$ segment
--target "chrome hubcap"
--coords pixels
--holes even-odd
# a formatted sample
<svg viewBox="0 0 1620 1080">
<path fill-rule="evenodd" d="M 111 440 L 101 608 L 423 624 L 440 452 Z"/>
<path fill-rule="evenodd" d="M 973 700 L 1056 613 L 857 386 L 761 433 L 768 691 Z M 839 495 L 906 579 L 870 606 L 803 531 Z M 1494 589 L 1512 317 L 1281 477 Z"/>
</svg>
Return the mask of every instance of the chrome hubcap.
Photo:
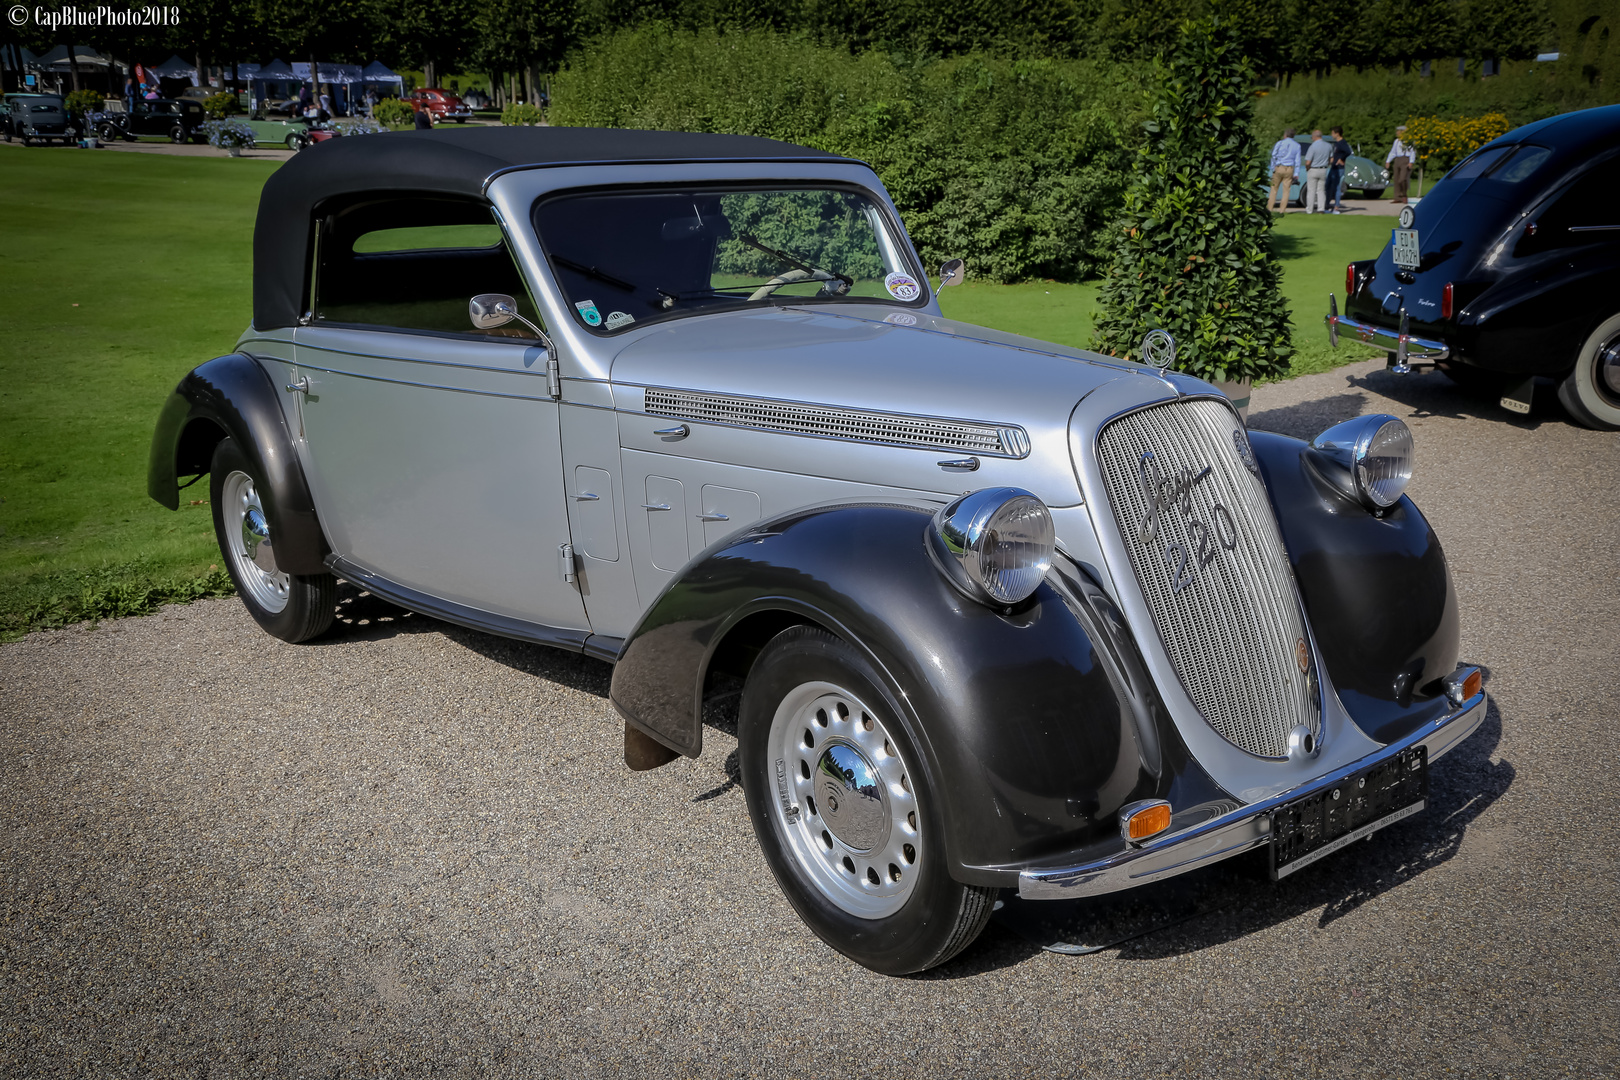
<svg viewBox="0 0 1620 1080">
<path fill-rule="evenodd" d="M 285 608 L 289 597 L 290 577 L 277 568 L 267 519 L 253 479 L 244 472 L 234 471 L 225 478 L 222 496 L 222 506 L 226 519 L 225 525 L 227 553 L 239 584 L 258 606 L 276 614 Z"/>
<path fill-rule="evenodd" d="M 1597 358 L 1598 378 L 1600 388 L 1606 388 L 1610 396 L 1620 398 L 1620 339 L 1615 339 L 1606 344 L 1600 351 Z"/>
<path fill-rule="evenodd" d="M 775 786 L 774 814 L 779 829 L 799 866 L 828 900 L 851 915 L 872 920 L 895 914 L 911 895 L 924 853 L 919 809 L 907 765 L 877 713 L 852 694 L 833 684 L 815 681 L 795 688 L 780 704 L 773 719 L 769 742 Z"/>
</svg>

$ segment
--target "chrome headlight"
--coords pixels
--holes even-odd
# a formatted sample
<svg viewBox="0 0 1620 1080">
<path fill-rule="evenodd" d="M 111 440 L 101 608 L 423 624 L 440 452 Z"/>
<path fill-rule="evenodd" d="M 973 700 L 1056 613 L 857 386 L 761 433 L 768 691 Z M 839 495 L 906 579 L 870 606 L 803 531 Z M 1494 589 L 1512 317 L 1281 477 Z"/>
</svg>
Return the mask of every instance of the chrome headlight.
<svg viewBox="0 0 1620 1080">
<path fill-rule="evenodd" d="M 1050 511 L 1038 497 L 1019 488 L 999 487 L 968 493 L 935 513 L 928 530 L 929 545 L 951 582 L 972 599 L 997 606 L 1016 604 L 1032 594 L 1052 565 L 1056 535 Z"/>
<path fill-rule="evenodd" d="M 1313 455 L 1325 475 L 1346 493 L 1374 512 L 1381 512 L 1399 501 L 1413 474 L 1414 446 L 1411 431 L 1401 419 L 1385 414 L 1376 414 L 1349 420 L 1323 431 L 1311 444 Z"/>
</svg>

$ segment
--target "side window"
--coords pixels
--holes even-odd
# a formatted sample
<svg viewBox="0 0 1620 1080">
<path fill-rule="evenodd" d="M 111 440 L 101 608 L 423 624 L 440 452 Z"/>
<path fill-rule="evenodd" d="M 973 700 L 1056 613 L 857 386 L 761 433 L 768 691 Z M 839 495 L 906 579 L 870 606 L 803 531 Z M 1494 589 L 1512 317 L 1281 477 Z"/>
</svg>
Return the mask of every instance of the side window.
<svg viewBox="0 0 1620 1080">
<path fill-rule="evenodd" d="M 389 329 L 531 339 L 533 333 L 515 322 L 493 330 L 475 330 L 469 321 L 468 300 L 481 293 L 502 293 L 515 297 L 519 312 L 535 323 L 543 325 L 502 234 L 486 204 L 426 195 L 363 202 L 333 210 L 321 207 L 313 313 L 317 322 L 363 325 Z"/>
<path fill-rule="evenodd" d="M 1532 215 L 1534 231 L 1527 225 L 1515 250 L 1515 255 L 1525 255 L 1555 248 L 1567 248 L 1620 240 L 1620 208 L 1613 196 L 1620 179 L 1620 157 L 1614 157 L 1593 167 L 1569 184 L 1546 205 Z"/>
</svg>

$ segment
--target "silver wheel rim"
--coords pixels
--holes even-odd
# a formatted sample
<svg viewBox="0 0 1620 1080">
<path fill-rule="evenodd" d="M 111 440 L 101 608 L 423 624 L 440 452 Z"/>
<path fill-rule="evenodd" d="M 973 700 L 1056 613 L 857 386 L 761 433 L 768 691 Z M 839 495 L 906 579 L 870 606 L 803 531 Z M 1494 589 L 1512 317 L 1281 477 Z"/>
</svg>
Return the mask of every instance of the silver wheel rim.
<svg viewBox="0 0 1620 1080">
<path fill-rule="evenodd" d="M 1595 390 L 1612 405 L 1620 405 L 1620 336 L 1615 336 L 1604 342 L 1598 349 L 1594 362 L 1594 376 Z"/>
<path fill-rule="evenodd" d="M 926 853 L 920 833 L 921 815 L 907 765 L 879 715 L 846 689 L 824 682 L 808 682 L 797 687 L 784 698 L 773 717 L 769 740 L 776 824 L 792 855 L 817 890 L 840 909 L 859 918 L 876 919 L 896 914 L 911 896 Z"/>
<path fill-rule="evenodd" d="M 276 569 L 263 505 L 252 477 L 242 471 L 233 471 L 225 479 L 221 499 L 225 546 L 238 582 L 256 605 L 272 614 L 281 612 L 288 604 L 290 579 L 287 574 Z"/>
</svg>

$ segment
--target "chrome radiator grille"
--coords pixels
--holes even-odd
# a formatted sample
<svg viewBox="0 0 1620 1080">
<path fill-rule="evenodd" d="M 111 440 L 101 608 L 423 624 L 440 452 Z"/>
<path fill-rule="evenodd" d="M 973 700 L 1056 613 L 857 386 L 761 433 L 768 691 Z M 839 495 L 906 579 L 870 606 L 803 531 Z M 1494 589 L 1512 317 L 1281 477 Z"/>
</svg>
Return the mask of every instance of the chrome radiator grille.
<svg viewBox="0 0 1620 1080">
<path fill-rule="evenodd" d="M 1286 758 L 1290 731 L 1301 725 L 1320 738 L 1320 706 L 1290 565 L 1243 429 L 1225 404 L 1204 398 L 1157 405 L 1123 416 L 1105 427 L 1098 440 L 1100 467 L 1123 541 L 1164 645 L 1189 696 L 1216 732 L 1253 755 Z"/>
<path fill-rule="evenodd" d="M 900 446 L 995 456 L 1022 457 L 1030 453 L 1030 440 L 1024 429 L 964 421 L 880 413 L 825 405 L 794 403 L 681 390 L 647 389 L 644 410 L 651 415 L 712 422 L 766 430 Z"/>
</svg>

